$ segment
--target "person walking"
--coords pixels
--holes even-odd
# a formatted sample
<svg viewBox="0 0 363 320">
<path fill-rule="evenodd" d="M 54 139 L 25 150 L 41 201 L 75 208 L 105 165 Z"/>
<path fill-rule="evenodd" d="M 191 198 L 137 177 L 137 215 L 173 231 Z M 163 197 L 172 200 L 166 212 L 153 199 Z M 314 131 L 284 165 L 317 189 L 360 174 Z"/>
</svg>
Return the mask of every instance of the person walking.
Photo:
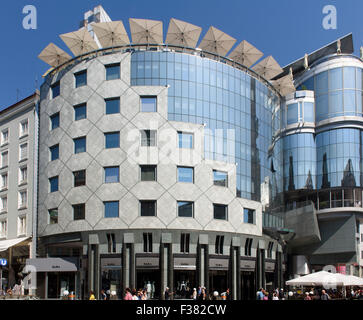
<svg viewBox="0 0 363 320">
<path fill-rule="evenodd" d="M 133 300 L 132 297 L 131 291 L 130 288 L 126 288 L 125 292 L 126 292 L 124 299 L 125 300 Z"/>
<path fill-rule="evenodd" d="M 305 292 L 305 295 L 304 300 L 312 300 L 311 296 L 310 298 L 310 293 L 309 292 Z"/>
<path fill-rule="evenodd" d="M 278 294 L 275 292 L 274 291 L 272 300 L 279 300 Z"/>
<path fill-rule="evenodd" d="M 198 296 L 196 288 L 193 289 L 192 298 L 193 300 L 197 300 L 197 294 Z"/>
<path fill-rule="evenodd" d="M 96 300 L 95 296 L 93 291 L 90 291 L 90 295 L 89 300 Z"/>
<path fill-rule="evenodd" d="M 107 296 L 104 290 L 102 289 L 100 293 L 100 296 L 101 300 L 107 300 Z"/>
<path fill-rule="evenodd" d="M 331 299 L 329 295 L 328 295 L 324 289 L 323 288 L 321 296 L 321 300 L 330 300 Z"/>
<path fill-rule="evenodd" d="M 164 294 L 165 300 L 170 300 L 170 296 L 171 294 L 169 290 L 169 287 L 166 287 Z"/>
</svg>

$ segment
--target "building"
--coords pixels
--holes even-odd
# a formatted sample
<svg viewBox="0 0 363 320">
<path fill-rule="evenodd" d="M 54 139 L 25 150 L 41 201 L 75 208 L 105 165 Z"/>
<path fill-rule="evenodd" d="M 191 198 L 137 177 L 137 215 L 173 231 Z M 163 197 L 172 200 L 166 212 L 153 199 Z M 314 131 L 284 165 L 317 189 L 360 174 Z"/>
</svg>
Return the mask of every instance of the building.
<svg viewBox="0 0 363 320">
<path fill-rule="evenodd" d="M 38 120 L 37 113 L 39 101 L 39 91 L 17 103 L 4 109 L 0 113 L 0 133 L 1 137 L 0 148 L 1 157 L 0 180 L 0 257 L 8 261 L 7 266 L 3 267 L 3 289 L 12 287 L 23 279 L 22 271 L 27 259 L 35 256 L 36 244 L 33 238 L 36 214 L 37 202 L 37 181 L 36 177 L 38 153 Z"/>
<path fill-rule="evenodd" d="M 118 29 L 117 38 L 110 31 L 109 38 L 97 36 L 102 49 L 89 37 L 77 47 L 68 43 L 76 58 L 53 61 L 44 59 L 54 67 L 45 78 L 40 94 L 39 179 L 38 233 L 39 237 L 38 258 L 27 262 L 38 270 L 38 295 L 56 299 L 66 290 L 75 292 L 78 298 L 86 298 L 90 289 L 98 294 L 101 288 L 122 294 L 126 287 L 148 288 L 151 297 L 160 298 L 167 285 L 175 294 L 175 298 L 186 297 L 191 289 L 200 285 L 221 292 L 230 287 L 234 299 L 254 299 L 257 287 L 281 287 L 284 264 L 281 243 L 263 232 L 263 212 L 270 204 L 279 202 L 282 194 L 282 142 L 275 140 L 275 148 L 269 151 L 274 132 L 280 131 L 280 108 L 282 96 L 269 79 L 283 71 L 271 57 L 250 68 L 263 54 L 245 41 L 233 52 L 235 58 L 226 57 L 236 40 L 212 26 L 198 46 L 200 28 L 172 18 L 164 45 L 161 21 L 130 19 L 132 44 L 126 32 Z M 176 26 L 194 29 L 194 38 L 174 37 Z M 66 36 L 87 33 L 83 28 Z M 265 187 L 266 181 L 274 181 L 273 188 Z M 93 31 L 97 34 L 97 24 L 92 24 Z M 217 33 L 220 37 L 218 41 L 211 40 Z M 244 56 L 247 48 L 254 54 Z M 261 189 L 264 199 L 261 203 Z"/>
<path fill-rule="evenodd" d="M 289 245 L 291 275 L 305 274 L 314 271 L 318 271 L 327 266 L 334 267 L 341 272 L 362 277 L 363 259 L 363 232 L 362 185 L 363 181 L 362 124 L 362 110 L 363 88 L 362 84 L 363 64 L 362 59 L 353 55 L 353 42 L 350 34 L 296 61 L 285 68 L 285 75 L 291 67 L 297 92 L 286 96 L 281 136 L 283 138 L 285 210 L 286 226 L 294 230 L 296 235 Z"/>
</svg>

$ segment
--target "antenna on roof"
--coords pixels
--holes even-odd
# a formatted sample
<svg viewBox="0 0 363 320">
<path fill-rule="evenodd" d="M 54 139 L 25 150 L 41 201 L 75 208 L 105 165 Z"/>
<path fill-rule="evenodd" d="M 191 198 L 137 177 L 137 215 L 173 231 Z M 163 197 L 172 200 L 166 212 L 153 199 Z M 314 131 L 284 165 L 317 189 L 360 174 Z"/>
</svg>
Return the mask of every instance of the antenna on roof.
<svg viewBox="0 0 363 320">
<path fill-rule="evenodd" d="M 308 61 L 308 54 L 305 54 L 304 59 L 304 68 L 307 69 L 308 69 L 309 66 Z"/>
<path fill-rule="evenodd" d="M 340 54 L 341 54 L 341 42 L 339 38 L 337 41 L 337 53 Z"/>
</svg>

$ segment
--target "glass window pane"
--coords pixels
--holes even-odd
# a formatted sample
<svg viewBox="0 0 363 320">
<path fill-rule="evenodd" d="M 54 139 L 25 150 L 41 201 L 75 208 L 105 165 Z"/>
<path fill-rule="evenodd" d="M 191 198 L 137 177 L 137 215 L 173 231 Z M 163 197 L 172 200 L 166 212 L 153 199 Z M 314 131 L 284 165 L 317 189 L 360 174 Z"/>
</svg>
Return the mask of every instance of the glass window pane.
<svg viewBox="0 0 363 320">
<path fill-rule="evenodd" d="M 74 175 L 74 187 L 77 187 L 82 186 L 86 184 L 86 170 L 81 170 L 73 173 Z"/>
<path fill-rule="evenodd" d="M 244 208 L 244 223 L 253 224 L 255 223 L 255 210 Z"/>
<path fill-rule="evenodd" d="M 314 104 L 309 102 L 304 102 L 304 121 L 307 122 L 313 122 L 315 121 L 314 108 Z"/>
<path fill-rule="evenodd" d="M 120 146 L 120 133 L 118 132 L 114 132 L 116 133 L 105 133 L 105 147 L 106 149 L 113 148 L 119 148 Z"/>
<path fill-rule="evenodd" d="M 74 107 L 75 115 L 75 121 L 80 121 L 78 120 L 86 119 L 87 115 L 87 109 L 86 104 L 81 104 L 83 105 L 76 106 Z"/>
<path fill-rule="evenodd" d="M 110 202 L 104 202 L 104 217 L 107 218 L 114 218 L 119 217 L 119 202 L 117 201 L 114 201 Z"/>
<path fill-rule="evenodd" d="M 105 168 L 105 183 L 118 183 L 119 181 L 119 167 L 107 167 L 109 168 Z"/>
<path fill-rule="evenodd" d="M 296 103 L 287 106 L 287 124 L 289 125 L 298 122 L 298 103 Z"/>
<path fill-rule="evenodd" d="M 193 202 L 188 202 L 180 201 L 176 204 L 178 204 L 178 216 L 181 217 L 193 217 Z"/>
<path fill-rule="evenodd" d="M 157 110 L 157 101 L 156 97 L 142 97 L 141 100 L 141 112 L 156 112 Z"/>
<path fill-rule="evenodd" d="M 51 193 L 54 192 L 58 191 L 58 177 L 54 177 L 49 179 L 50 187 L 50 191 Z"/>
<path fill-rule="evenodd" d="M 49 224 L 57 224 L 58 222 L 58 209 L 52 209 L 48 211 L 49 215 Z"/>
<path fill-rule="evenodd" d="M 51 161 L 53 161 L 59 158 L 59 145 L 55 145 L 57 146 L 50 147 L 51 159 Z"/>
<path fill-rule="evenodd" d="M 60 123 L 60 117 L 59 113 L 56 114 L 51 116 L 51 130 L 53 130 L 59 127 Z"/>
<path fill-rule="evenodd" d="M 87 70 L 80 72 L 76 74 L 75 73 L 75 77 L 76 85 L 75 83 L 76 88 L 87 85 Z"/>
<path fill-rule="evenodd" d="M 112 65 L 106 66 L 106 80 L 111 80 L 120 79 L 120 64 L 115 64 L 117 65 Z"/>
<path fill-rule="evenodd" d="M 156 146 L 156 131 L 154 130 L 142 130 L 140 131 L 141 135 L 141 146 L 150 147 Z"/>
<path fill-rule="evenodd" d="M 84 152 L 86 152 L 86 139 L 87 138 L 84 137 L 80 138 L 74 139 L 75 151 L 76 154 Z"/>
<path fill-rule="evenodd" d="M 355 99 L 356 97 L 355 90 L 344 90 L 344 112 L 347 113 L 347 112 L 352 114 L 349 115 L 354 115 L 356 106 Z"/>
<path fill-rule="evenodd" d="M 341 116 L 343 112 L 343 99 L 342 92 L 341 90 L 339 91 L 335 91 L 330 93 L 329 96 L 330 101 L 329 102 L 329 117 L 336 116 Z"/>
<path fill-rule="evenodd" d="M 189 167 L 178 167 L 178 182 L 194 183 L 194 169 Z"/>
<path fill-rule="evenodd" d="M 227 207 L 226 205 L 214 204 L 214 219 L 227 220 Z"/>
<path fill-rule="evenodd" d="M 328 70 L 317 75 L 316 78 L 315 82 L 316 86 L 316 95 L 318 95 L 329 92 L 328 91 Z"/>
<path fill-rule="evenodd" d="M 52 97 L 53 99 L 60 95 L 60 83 L 58 82 L 54 84 L 54 86 L 53 84 L 51 88 L 52 92 Z"/>
<path fill-rule="evenodd" d="M 120 98 L 112 98 L 114 99 L 109 99 L 105 100 L 106 106 L 106 114 L 113 114 L 120 113 Z"/>
<path fill-rule="evenodd" d="M 140 166 L 141 172 L 141 181 L 156 181 L 156 166 Z"/>
<path fill-rule="evenodd" d="M 344 88 L 353 89 L 355 88 L 355 68 L 353 67 L 344 67 L 344 73 L 343 71 L 344 77 Z"/>
<path fill-rule="evenodd" d="M 190 133 L 178 132 L 179 144 L 179 148 L 187 148 L 192 149 L 193 147 L 193 134 Z"/>
<path fill-rule="evenodd" d="M 330 90 L 333 90 L 342 89 L 343 85 L 343 75 L 342 68 L 337 68 L 329 70 L 329 82 Z"/>
<path fill-rule="evenodd" d="M 223 172 L 215 170 L 213 170 L 214 181 L 214 185 L 226 187 L 228 186 L 228 174 L 227 172 Z"/>
<path fill-rule="evenodd" d="M 156 216 L 156 201 L 140 201 L 141 211 L 141 216 Z"/>
<path fill-rule="evenodd" d="M 74 220 L 84 220 L 85 218 L 85 204 L 76 204 L 78 205 L 73 205 L 73 208 Z"/>
</svg>

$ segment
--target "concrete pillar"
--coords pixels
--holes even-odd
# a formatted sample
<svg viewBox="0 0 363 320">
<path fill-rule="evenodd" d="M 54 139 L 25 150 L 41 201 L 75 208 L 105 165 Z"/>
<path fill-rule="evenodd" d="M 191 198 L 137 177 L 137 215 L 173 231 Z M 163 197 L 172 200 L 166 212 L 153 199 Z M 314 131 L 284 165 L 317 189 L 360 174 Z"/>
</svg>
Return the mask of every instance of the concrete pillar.
<svg viewBox="0 0 363 320">
<path fill-rule="evenodd" d="M 256 283 L 257 289 L 264 288 L 265 288 L 266 283 L 265 272 L 265 241 L 263 240 L 259 240 L 256 255 Z"/>
<path fill-rule="evenodd" d="M 197 270 L 198 286 L 203 286 L 207 288 L 207 292 L 210 290 L 209 285 L 209 250 L 208 235 L 206 234 L 203 234 L 199 235 L 199 240 L 197 250 Z"/>
<path fill-rule="evenodd" d="M 233 237 L 231 246 L 230 255 L 230 290 L 232 297 L 233 300 L 240 300 L 241 298 L 241 284 L 240 261 L 240 256 L 241 252 L 240 245 L 240 238 L 238 237 Z"/>
<path fill-rule="evenodd" d="M 159 253 L 160 259 L 160 275 L 161 279 L 160 284 L 160 296 L 163 301 L 165 299 L 164 292 L 167 286 L 172 293 L 174 287 L 173 275 L 174 269 L 174 265 L 172 247 L 172 235 L 169 233 L 162 233 L 161 238 L 160 249 Z M 170 297 L 173 299 L 173 296 Z"/>
<path fill-rule="evenodd" d="M 98 234 L 90 234 L 88 244 L 88 287 L 89 291 L 94 291 L 96 299 L 99 299 L 100 279 L 100 262 L 99 245 L 99 241 Z"/>
<path fill-rule="evenodd" d="M 134 240 L 134 233 L 128 233 L 124 235 L 123 247 L 122 254 L 122 290 L 124 294 L 126 288 L 128 287 L 132 290 L 135 286 L 135 263 Z"/>
</svg>

